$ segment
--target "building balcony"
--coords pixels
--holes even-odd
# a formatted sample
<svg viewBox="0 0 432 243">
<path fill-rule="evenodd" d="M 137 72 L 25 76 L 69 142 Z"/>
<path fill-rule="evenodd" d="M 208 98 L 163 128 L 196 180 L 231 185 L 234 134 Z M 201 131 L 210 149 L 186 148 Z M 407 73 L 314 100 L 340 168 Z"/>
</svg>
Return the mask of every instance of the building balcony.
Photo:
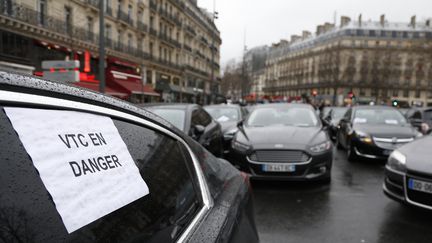
<svg viewBox="0 0 432 243">
<path fill-rule="evenodd" d="M 148 32 L 148 26 L 141 21 L 137 21 L 137 27 L 140 31 L 144 32 Z"/>
<path fill-rule="evenodd" d="M 133 26 L 133 21 L 132 17 L 128 14 L 120 10 L 119 10 L 117 14 L 117 18 L 122 21 L 132 26 Z"/>
<path fill-rule="evenodd" d="M 157 32 L 154 28 L 150 27 L 149 30 L 150 35 L 157 36 Z"/>
<path fill-rule="evenodd" d="M 183 44 L 183 48 L 188 51 L 191 52 L 192 52 L 192 48 L 186 44 Z"/>
<path fill-rule="evenodd" d="M 86 3 L 91 6 L 95 8 L 99 9 L 99 0 L 85 0 Z"/>
<path fill-rule="evenodd" d="M 154 11 L 157 11 L 157 2 L 154 0 L 150 0 L 150 4 L 148 5 L 150 5 L 150 9 Z"/>
<path fill-rule="evenodd" d="M 188 25 L 185 26 L 186 31 L 187 31 L 194 36 L 196 36 L 196 32 L 195 29 Z"/>
</svg>

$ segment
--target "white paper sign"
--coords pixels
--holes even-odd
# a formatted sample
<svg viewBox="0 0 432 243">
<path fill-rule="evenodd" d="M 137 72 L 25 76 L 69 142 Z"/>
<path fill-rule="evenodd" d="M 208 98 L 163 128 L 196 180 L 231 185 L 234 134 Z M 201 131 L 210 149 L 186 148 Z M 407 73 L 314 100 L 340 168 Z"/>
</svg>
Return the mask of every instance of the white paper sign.
<svg viewBox="0 0 432 243">
<path fill-rule="evenodd" d="M 44 184 L 52 198 L 68 232 L 70 233 L 126 205 L 148 194 L 149 190 L 112 120 L 108 117 L 99 116 L 80 112 L 47 110 L 9 107 L 4 109 L 27 152 L 30 156 Z"/>
</svg>

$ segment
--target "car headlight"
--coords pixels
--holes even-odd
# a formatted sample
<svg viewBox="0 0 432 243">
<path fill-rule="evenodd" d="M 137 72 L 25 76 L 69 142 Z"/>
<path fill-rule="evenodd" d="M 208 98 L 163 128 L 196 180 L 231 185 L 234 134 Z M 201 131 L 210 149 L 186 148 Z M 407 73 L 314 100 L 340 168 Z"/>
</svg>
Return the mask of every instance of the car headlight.
<svg viewBox="0 0 432 243">
<path fill-rule="evenodd" d="M 236 132 L 237 134 L 238 128 L 236 127 L 234 128 L 233 128 L 224 133 L 224 138 L 228 139 L 232 139 L 234 136 Z"/>
<path fill-rule="evenodd" d="M 390 168 L 401 172 L 406 172 L 406 156 L 397 150 L 394 150 L 390 155 L 388 159 L 387 164 Z"/>
<path fill-rule="evenodd" d="M 356 131 L 355 134 L 356 136 L 360 141 L 364 143 L 371 144 L 373 143 L 372 137 L 369 135 L 365 133 L 360 131 Z"/>
<path fill-rule="evenodd" d="M 315 153 L 318 153 L 326 151 L 330 149 L 331 149 L 332 145 L 331 147 L 331 143 L 330 141 L 326 141 L 326 142 L 310 147 L 310 150 Z"/>
<path fill-rule="evenodd" d="M 232 148 L 236 150 L 241 152 L 245 152 L 249 150 L 252 147 L 249 144 L 240 142 L 236 140 L 233 140 L 232 143 Z"/>
</svg>

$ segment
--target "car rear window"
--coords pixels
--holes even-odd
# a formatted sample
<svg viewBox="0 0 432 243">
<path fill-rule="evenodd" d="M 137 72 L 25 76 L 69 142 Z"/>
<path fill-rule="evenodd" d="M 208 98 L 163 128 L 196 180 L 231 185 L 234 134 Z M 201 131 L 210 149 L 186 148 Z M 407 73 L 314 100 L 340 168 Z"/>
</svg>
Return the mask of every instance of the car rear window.
<svg viewBox="0 0 432 243">
<path fill-rule="evenodd" d="M 174 139 L 152 129 L 120 120 L 113 120 L 133 159 L 139 170 L 140 174 L 149 187 L 149 194 L 69 234 L 64 225 L 51 196 L 45 187 L 40 176 L 3 109 L 0 107 L 0 164 L 1 168 L 0 173 L 0 240 L 7 242 L 122 242 L 128 241 L 147 242 L 174 242 L 186 228 L 202 206 L 191 159 L 184 146 Z M 108 204 L 110 199 L 106 198 Z"/>
</svg>

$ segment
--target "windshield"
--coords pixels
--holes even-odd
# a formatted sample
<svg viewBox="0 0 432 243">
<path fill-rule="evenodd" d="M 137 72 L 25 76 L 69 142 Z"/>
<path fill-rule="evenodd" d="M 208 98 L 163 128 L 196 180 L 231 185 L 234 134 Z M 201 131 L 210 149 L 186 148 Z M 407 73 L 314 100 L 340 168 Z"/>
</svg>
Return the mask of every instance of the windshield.
<svg viewBox="0 0 432 243">
<path fill-rule="evenodd" d="M 424 120 L 429 123 L 432 122 L 432 110 L 428 110 L 424 112 Z"/>
<path fill-rule="evenodd" d="M 257 108 L 252 112 L 247 121 L 247 126 L 264 126 L 281 125 L 300 126 L 309 127 L 318 125 L 318 120 L 313 110 L 309 108 L 305 107 L 295 107 L 286 106 L 282 107 L 273 107 Z"/>
<path fill-rule="evenodd" d="M 239 111 L 237 108 L 231 107 L 205 107 L 205 109 L 213 118 L 214 119 L 219 122 L 236 121 L 240 120 L 239 115 Z"/>
<path fill-rule="evenodd" d="M 391 109 L 365 109 L 361 110 L 357 110 L 355 114 L 353 123 L 362 124 L 377 124 L 398 125 L 403 125 L 407 123 L 405 118 L 399 111 Z"/>
<path fill-rule="evenodd" d="M 186 114 L 185 110 L 173 109 L 150 109 L 152 112 L 160 116 L 171 123 L 176 127 L 183 131 L 184 131 L 185 116 Z"/>
</svg>

